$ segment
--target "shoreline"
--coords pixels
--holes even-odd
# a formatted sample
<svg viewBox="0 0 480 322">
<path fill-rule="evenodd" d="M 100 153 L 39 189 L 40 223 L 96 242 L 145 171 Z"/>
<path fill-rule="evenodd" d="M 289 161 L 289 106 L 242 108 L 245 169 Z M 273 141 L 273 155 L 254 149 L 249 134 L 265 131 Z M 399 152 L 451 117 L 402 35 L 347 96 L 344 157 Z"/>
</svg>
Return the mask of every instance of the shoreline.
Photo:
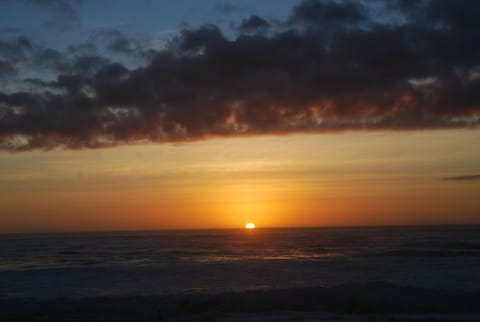
<svg viewBox="0 0 480 322">
<path fill-rule="evenodd" d="M 477 302 L 480 297 L 480 289 L 470 291 L 458 290 L 416 288 L 396 285 L 384 282 L 370 282 L 368 283 L 348 283 L 333 287 L 318 287 L 259 290 L 213 294 L 198 293 L 158 296 L 109 296 L 101 297 L 34 299 L 36 298 L 0 298 L 0 309 L 2 320 L 17 321 L 187 321 L 351 321 L 480 321 L 480 307 Z"/>
</svg>

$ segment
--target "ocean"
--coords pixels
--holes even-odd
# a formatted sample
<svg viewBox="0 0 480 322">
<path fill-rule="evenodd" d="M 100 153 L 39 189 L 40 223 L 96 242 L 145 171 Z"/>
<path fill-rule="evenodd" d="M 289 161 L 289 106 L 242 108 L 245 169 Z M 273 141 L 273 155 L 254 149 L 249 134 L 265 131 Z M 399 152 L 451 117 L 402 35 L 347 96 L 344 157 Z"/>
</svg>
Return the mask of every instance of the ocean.
<svg viewBox="0 0 480 322">
<path fill-rule="evenodd" d="M 60 298 L 78 302 L 90 298 L 147 299 L 202 298 L 219 299 L 218 294 L 249 294 L 253 296 L 273 296 L 286 290 L 335 290 L 336 294 L 342 290 L 347 297 L 361 289 L 365 292 L 379 292 L 380 299 L 385 292 L 395 293 L 396 303 L 401 302 L 397 294 L 410 290 L 410 297 L 429 289 L 430 297 L 446 291 L 453 297 L 466 295 L 464 302 L 477 298 L 480 313 L 480 249 L 480 226 L 421 226 L 397 227 L 256 229 L 129 232 L 27 234 L 0 234 L 0 307 L 12 320 L 17 316 L 13 304 L 22 302 L 24 308 L 34 302 L 49 303 Z M 452 313 L 478 317 L 475 307 L 462 307 Z M 435 307 L 427 306 L 424 311 L 415 311 L 411 313 L 436 314 Z"/>
</svg>

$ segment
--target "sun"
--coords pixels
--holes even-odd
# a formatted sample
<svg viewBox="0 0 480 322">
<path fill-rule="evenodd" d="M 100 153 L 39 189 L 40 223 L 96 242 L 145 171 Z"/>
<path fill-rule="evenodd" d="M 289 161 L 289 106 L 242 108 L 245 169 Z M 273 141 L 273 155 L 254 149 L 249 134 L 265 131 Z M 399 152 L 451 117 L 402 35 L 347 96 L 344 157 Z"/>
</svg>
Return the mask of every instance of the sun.
<svg viewBox="0 0 480 322">
<path fill-rule="evenodd" d="M 245 226 L 246 229 L 255 229 L 255 224 L 252 222 L 248 222 Z"/>
</svg>

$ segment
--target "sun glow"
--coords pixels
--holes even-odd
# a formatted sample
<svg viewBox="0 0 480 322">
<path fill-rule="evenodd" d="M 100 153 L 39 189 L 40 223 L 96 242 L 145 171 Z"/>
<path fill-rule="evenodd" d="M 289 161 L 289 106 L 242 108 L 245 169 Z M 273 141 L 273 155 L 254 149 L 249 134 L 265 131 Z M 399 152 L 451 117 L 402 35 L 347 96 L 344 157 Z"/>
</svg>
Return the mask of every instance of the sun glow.
<svg viewBox="0 0 480 322">
<path fill-rule="evenodd" d="M 255 224 L 251 222 L 250 222 L 246 224 L 245 227 L 247 229 L 255 229 Z"/>
</svg>

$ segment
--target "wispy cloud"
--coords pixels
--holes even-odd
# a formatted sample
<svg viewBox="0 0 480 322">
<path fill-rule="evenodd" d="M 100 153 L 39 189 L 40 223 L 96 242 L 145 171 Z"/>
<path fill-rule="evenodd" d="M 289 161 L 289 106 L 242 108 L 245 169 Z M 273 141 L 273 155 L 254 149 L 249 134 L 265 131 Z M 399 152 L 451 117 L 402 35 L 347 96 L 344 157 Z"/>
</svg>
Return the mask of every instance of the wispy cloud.
<svg viewBox="0 0 480 322">
<path fill-rule="evenodd" d="M 476 174 L 478 175 L 470 175 L 458 176 L 454 176 L 444 177 L 443 180 L 452 181 L 474 181 L 479 180 L 480 182 L 480 174 Z"/>
<path fill-rule="evenodd" d="M 81 19 L 78 10 L 84 0 L 1 0 L 0 5 L 12 3 L 30 5 L 49 11 L 51 15 L 49 19 L 44 24 L 45 27 L 53 28 L 60 31 L 68 31 L 77 28 L 81 25 Z"/>
</svg>

